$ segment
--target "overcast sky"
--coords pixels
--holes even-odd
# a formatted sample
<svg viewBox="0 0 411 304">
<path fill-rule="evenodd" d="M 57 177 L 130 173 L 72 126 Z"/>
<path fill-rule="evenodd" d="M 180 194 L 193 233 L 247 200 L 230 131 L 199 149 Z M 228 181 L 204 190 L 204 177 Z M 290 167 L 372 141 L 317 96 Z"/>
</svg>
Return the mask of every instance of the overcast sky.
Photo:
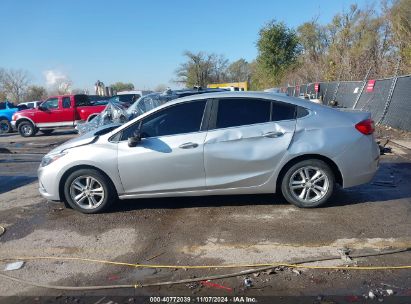
<svg viewBox="0 0 411 304">
<path fill-rule="evenodd" d="M 98 79 L 107 85 L 117 81 L 132 82 L 138 88 L 153 88 L 160 83 L 175 86 L 172 82 L 177 65 L 185 60 L 182 55 L 184 50 L 213 52 L 224 55 L 232 61 L 242 57 L 249 61 L 256 57 L 257 51 L 255 46 L 259 29 L 266 23 L 272 19 L 283 21 L 292 28 L 317 16 L 321 23 L 328 23 L 336 13 L 348 8 L 353 2 L 363 6 L 373 1 L 359 0 L 355 1 L 339 0 L 238 1 L 223 0 L 203 1 L 154 1 L 117 0 L 113 1 L 53 0 L 0 0 L 0 67 L 19 69 L 24 69 L 29 72 L 34 83 L 41 85 L 51 83 L 57 79 L 69 77 L 73 82 L 75 88 L 91 88 Z"/>
</svg>

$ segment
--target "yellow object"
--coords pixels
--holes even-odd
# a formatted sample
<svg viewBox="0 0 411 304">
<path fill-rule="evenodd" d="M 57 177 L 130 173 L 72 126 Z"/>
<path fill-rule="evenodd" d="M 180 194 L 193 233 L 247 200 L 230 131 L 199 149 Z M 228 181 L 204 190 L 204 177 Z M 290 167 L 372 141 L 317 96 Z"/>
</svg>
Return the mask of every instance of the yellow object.
<svg viewBox="0 0 411 304">
<path fill-rule="evenodd" d="M 248 91 L 248 82 L 234 82 L 230 83 L 225 83 L 213 84 L 209 84 L 208 83 L 207 88 L 233 88 L 234 91 Z"/>
<path fill-rule="evenodd" d="M 17 257 L 15 258 L 5 258 L 0 260 L 0 261 L 21 260 L 39 260 L 43 259 L 56 260 L 71 260 L 89 262 L 131 267 L 140 268 L 160 268 L 183 269 L 195 269 L 228 268 L 244 268 L 267 267 L 281 267 L 279 266 L 294 268 L 316 269 L 339 270 L 384 270 L 407 269 L 411 269 L 411 265 L 397 266 L 313 266 L 296 264 L 278 263 L 247 264 L 218 265 L 167 265 L 145 264 L 139 264 L 120 262 L 93 259 L 74 257 Z"/>
</svg>

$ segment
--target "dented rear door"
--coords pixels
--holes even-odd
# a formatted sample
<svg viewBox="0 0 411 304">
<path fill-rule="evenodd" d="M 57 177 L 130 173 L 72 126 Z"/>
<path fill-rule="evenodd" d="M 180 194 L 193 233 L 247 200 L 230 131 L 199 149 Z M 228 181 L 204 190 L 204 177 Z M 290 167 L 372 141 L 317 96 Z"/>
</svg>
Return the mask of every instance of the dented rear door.
<svg viewBox="0 0 411 304">
<path fill-rule="evenodd" d="M 204 159 L 206 178 L 206 185 L 208 189 L 254 187 L 266 183 L 273 173 L 274 169 L 283 157 L 291 141 L 295 128 L 295 106 L 286 104 L 273 103 L 269 100 L 233 98 L 217 100 L 213 106 L 213 113 L 204 146 Z M 227 122 L 225 117 L 229 117 Z M 264 112 L 268 111 L 267 116 Z"/>
</svg>

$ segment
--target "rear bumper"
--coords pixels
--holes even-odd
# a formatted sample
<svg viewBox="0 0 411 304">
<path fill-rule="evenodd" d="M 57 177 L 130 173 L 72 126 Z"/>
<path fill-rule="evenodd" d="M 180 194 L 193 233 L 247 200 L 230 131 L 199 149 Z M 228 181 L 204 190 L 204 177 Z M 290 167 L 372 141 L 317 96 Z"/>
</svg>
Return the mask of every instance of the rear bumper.
<svg viewBox="0 0 411 304">
<path fill-rule="evenodd" d="M 13 130 L 16 130 L 16 121 L 12 121 L 14 120 L 10 121 L 10 123 L 12 127 Z"/>
<path fill-rule="evenodd" d="M 363 136 L 356 141 L 353 145 L 338 157 L 334 160 L 340 169 L 343 179 L 343 188 L 351 187 L 367 183 L 371 181 L 375 175 L 379 167 L 380 155 L 380 151 L 378 146 L 372 136 Z"/>
</svg>

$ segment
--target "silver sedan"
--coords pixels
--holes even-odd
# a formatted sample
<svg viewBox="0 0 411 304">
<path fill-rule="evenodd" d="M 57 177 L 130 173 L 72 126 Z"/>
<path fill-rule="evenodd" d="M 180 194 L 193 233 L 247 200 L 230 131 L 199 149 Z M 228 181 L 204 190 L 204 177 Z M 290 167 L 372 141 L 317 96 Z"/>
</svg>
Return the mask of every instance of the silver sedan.
<svg viewBox="0 0 411 304">
<path fill-rule="evenodd" d="M 379 150 L 373 135 L 374 127 L 369 113 L 339 110 L 295 98 L 267 93 L 247 92 L 227 92 L 200 95 L 181 98 L 146 113 L 123 125 L 108 125 L 65 143 L 52 151 L 44 157 L 38 171 L 40 193 L 47 199 L 64 201 L 73 208 L 85 213 L 96 213 L 104 210 L 119 199 L 129 199 L 155 197 L 249 194 L 281 192 L 287 201 L 299 207 L 316 207 L 325 203 L 333 193 L 335 183 L 345 188 L 369 182 L 376 172 L 379 162 Z"/>
</svg>

